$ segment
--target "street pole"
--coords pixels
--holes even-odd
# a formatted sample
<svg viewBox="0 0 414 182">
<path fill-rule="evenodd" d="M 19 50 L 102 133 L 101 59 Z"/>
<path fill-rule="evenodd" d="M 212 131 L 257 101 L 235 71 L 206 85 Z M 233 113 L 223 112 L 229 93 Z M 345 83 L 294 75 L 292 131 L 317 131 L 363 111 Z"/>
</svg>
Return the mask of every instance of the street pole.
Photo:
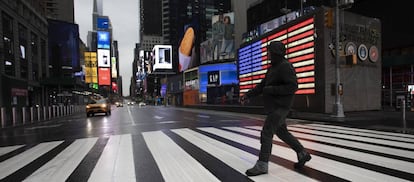
<svg viewBox="0 0 414 182">
<path fill-rule="evenodd" d="M 336 81 L 335 98 L 334 111 L 335 117 L 345 117 L 342 104 L 341 99 L 339 92 L 340 86 L 340 64 L 339 59 L 340 61 L 339 48 L 339 36 L 340 38 L 339 28 L 340 24 L 339 23 L 339 0 L 336 0 L 335 13 L 335 27 L 336 29 L 335 34 L 336 32 L 335 39 L 335 59 L 336 57 L 335 65 Z"/>
</svg>

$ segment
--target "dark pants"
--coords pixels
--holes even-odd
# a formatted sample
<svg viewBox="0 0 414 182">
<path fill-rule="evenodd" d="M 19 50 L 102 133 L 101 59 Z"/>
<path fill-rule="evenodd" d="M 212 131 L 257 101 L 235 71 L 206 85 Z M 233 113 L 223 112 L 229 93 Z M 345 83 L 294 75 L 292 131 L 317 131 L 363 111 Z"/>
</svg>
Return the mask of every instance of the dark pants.
<svg viewBox="0 0 414 182">
<path fill-rule="evenodd" d="M 267 115 L 261 133 L 261 147 L 259 155 L 259 160 L 264 162 L 268 162 L 271 154 L 272 148 L 272 143 L 274 134 L 276 134 L 281 140 L 287 144 L 296 152 L 300 152 L 305 149 L 300 143 L 287 129 L 286 121 L 285 120 L 289 112 L 289 109 L 276 109 Z"/>
</svg>

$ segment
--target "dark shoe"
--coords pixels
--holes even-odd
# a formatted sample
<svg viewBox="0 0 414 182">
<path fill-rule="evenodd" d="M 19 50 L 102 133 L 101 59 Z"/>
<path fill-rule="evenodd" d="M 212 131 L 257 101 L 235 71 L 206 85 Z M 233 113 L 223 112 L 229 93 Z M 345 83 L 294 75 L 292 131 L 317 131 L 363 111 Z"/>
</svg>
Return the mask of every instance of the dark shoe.
<svg viewBox="0 0 414 182">
<path fill-rule="evenodd" d="M 301 151 L 303 152 L 300 152 L 297 154 L 298 158 L 298 162 L 294 164 L 294 167 L 297 169 L 302 168 L 305 164 L 307 162 L 311 160 L 311 156 L 308 152 L 304 151 Z"/>
<path fill-rule="evenodd" d="M 255 176 L 263 174 L 267 174 L 268 172 L 268 163 L 266 162 L 261 161 L 257 161 L 254 167 L 250 169 L 247 170 L 245 174 L 248 176 Z"/>
</svg>

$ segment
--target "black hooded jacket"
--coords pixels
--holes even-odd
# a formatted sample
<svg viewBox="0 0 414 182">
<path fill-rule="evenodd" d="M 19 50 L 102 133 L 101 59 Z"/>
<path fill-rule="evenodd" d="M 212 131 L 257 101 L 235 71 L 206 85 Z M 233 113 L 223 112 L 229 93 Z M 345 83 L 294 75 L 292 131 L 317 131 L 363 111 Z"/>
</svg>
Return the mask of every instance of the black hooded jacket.
<svg viewBox="0 0 414 182">
<path fill-rule="evenodd" d="M 282 42 L 272 42 L 268 47 L 268 52 L 270 55 L 272 63 L 271 67 L 268 68 L 265 78 L 254 88 L 248 91 L 246 94 L 247 97 L 253 97 L 258 95 L 263 94 L 264 104 L 264 108 L 266 112 L 271 112 L 277 108 L 288 109 L 292 106 L 295 93 L 298 88 L 296 73 L 294 68 L 292 64 L 285 58 L 284 58 L 286 50 Z"/>
</svg>

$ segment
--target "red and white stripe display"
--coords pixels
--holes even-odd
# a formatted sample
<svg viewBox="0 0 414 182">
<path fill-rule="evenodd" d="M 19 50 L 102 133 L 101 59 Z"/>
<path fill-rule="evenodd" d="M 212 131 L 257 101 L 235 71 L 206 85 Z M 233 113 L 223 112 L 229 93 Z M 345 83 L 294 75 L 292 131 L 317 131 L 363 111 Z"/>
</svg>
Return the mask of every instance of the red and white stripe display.
<svg viewBox="0 0 414 182">
<path fill-rule="evenodd" d="M 260 40 L 244 46 L 239 49 L 239 63 L 238 61 L 239 68 L 240 94 L 242 95 L 261 81 L 264 77 L 270 64 L 267 54 L 267 45 L 272 41 L 281 41 L 287 46 L 287 52 L 286 52 L 288 60 L 292 63 L 295 68 L 298 80 L 299 88 L 295 94 L 315 94 L 315 45 L 314 32 L 315 34 L 314 18 L 309 18 L 290 27 L 279 31 L 271 35 L 266 36 Z"/>
</svg>

